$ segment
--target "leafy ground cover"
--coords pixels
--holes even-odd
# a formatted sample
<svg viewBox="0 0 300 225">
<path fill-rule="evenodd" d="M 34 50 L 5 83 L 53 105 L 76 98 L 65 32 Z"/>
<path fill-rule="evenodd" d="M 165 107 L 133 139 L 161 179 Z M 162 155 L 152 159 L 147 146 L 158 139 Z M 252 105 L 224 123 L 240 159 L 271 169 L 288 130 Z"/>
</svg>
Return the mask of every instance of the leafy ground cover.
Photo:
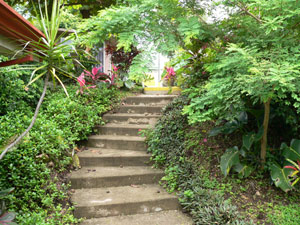
<svg viewBox="0 0 300 225">
<path fill-rule="evenodd" d="M 196 224 L 273 224 L 277 225 L 286 224 L 300 224 L 299 205 L 300 192 L 293 192 L 285 193 L 271 184 L 270 175 L 264 170 L 259 170 L 244 179 L 239 178 L 236 174 L 225 178 L 220 169 L 220 163 L 221 157 L 226 149 L 234 145 L 241 146 L 241 133 L 236 132 L 232 134 L 212 137 L 209 136 L 209 131 L 216 126 L 213 122 L 208 122 L 189 125 L 187 117 L 181 113 L 184 106 L 189 104 L 189 99 L 185 96 L 181 96 L 165 108 L 164 113 L 154 130 L 143 131 L 143 134 L 147 136 L 148 150 L 151 154 L 156 166 L 165 168 L 165 175 L 161 183 L 171 192 L 178 192 L 183 209 L 192 216 Z"/>
<path fill-rule="evenodd" d="M 76 143 L 87 138 L 95 125 L 103 123 L 101 115 L 120 101 L 121 95 L 119 90 L 113 87 L 109 88 L 105 87 L 87 90 L 84 94 L 77 94 L 79 87 L 70 84 L 67 88 L 70 97 L 67 97 L 62 89 L 57 90 L 53 89 L 48 91 L 35 125 L 31 131 L 16 148 L 11 151 L 1 160 L 0 169 L 0 189 L 15 188 L 9 195 L 4 198 L 9 211 L 15 211 L 17 215 L 16 222 L 26 225 L 39 224 L 74 224 L 79 221 L 73 217 L 68 192 L 69 186 L 65 179 L 65 175 L 73 166 L 73 160 L 72 156 L 76 151 Z M 34 85 L 27 92 L 23 91 L 28 78 L 25 71 L 13 72 L 5 71 L 5 76 L 0 76 L 6 82 L 0 82 L 5 85 L 1 90 L 1 96 L 6 101 L 1 101 L 1 113 L 0 122 L 1 126 L 0 135 L 0 146 L 14 139 L 18 133 L 22 132 L 30 122 L 35 105 L 38 100 L 42 85 Z"/>
</svg>

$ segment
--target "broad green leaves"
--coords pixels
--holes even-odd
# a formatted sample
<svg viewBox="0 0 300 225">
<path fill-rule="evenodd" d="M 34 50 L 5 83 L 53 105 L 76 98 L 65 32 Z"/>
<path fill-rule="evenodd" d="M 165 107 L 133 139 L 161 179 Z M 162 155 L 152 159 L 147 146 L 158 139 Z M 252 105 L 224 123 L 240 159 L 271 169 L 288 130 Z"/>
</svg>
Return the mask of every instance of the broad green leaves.
<svg viewBox="0 0 300 225">
<path fill-rule="evenodd" d="M 240 163 L 239 160 L 239 150 L 237 146 L 234 147 L 226 150 L 226 152 L 222 155 L 220 164 L 222 173 L 225 175 L 223 176 L 227 176 L 230 170 L 233 165 L 236 165 Z"/>
<path fill-rule="evenodd" d="M 253 133 L 249 133 L 243 136 L 243 144 L 241 148 L 240 149 L 236 146 L 232 148 L 227 149 L 225 153 L 222 155 L 220 163 L 222 173 L 226 177 L 229 173 L 231 169 L 238 173 L 239 178 L 247 177 L 254 171 L 255 167 L 255 163 L 249 163 L 248 159 L 251 155 L 251 151 L 253 151 L 253 145 L 261 139 L 261 132 L 256 133 L 258 134 Z"/>
<path fill-rule="evenodd" d="M 296 160 L 300 160 L 300 140 L 294 139 L 293 139 L 290 144 L 290 147 L 288 147 L 284 142 L 281 147 L 281 148 L 283 151 L 283 156 L 284 156 L 289 159 L 296 161 Z"/>
<path fill-rule="evenodd" d="M 283 169 L 276 165 L 272 165 L 271 168 L 271 177 L 277 187 L 281 188 L 282 190 L 286 192 L 292 189 L 292 185 L 291 185 L 289 180 L 288 177 L 288 169 Z"/>
</svg>

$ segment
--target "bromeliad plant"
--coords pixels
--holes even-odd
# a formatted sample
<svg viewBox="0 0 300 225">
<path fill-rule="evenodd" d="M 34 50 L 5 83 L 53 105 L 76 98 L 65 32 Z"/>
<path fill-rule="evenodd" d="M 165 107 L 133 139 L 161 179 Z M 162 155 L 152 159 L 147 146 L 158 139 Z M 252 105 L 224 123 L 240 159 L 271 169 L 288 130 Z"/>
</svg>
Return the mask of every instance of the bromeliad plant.
<svg viewBox="0 0 300 225">
<path fill-rule="evenodd" d="M 176 74 L 173 67 L 167 67 L 165 68 L 166 72 L 166 73 L 164 77 L 164 80 L 167 81 L 168 85 L 169 86 L 173 86 L 176 78 Z"/>
<path fill-rule="evenodd" d="M 19 143 L 22 139 L 30 130 L 33 126 L 36 120 L 40 108 L 45 96 L 47 90 L 49 78 L 52 78 L 55 87 L 57 80 L 61 85 L 68 97 L 68 93 L 62 81 L 62 77 L 64 76 L 73 78 L 74 76 L 62 68 L 69 62 L 71 64 L 73 59 L 70 53 L 74 50 L 76 53 L 75 47 L 71 44 L 66 45 L 66 42 L 71 38 L 67 38 L 61 42 L 61 37 L 65 37 L 65 33 L 58 35 L 58 31 L 61 18 L 61 9 L 63 1 L 61 0 L 53 0 L 51 15 L 48 15 L 47 3 L 45 6 L 44 14 L 40 4 L 39 5 L 39 10 L 35 9 L 37 16 L 37 20 L 41 30 L 44 34 L 44 37 L 42 37 L 37 41 L 32 40 L 24 44 L 31 47 L 32 51 L 27 50 L 24 48 L 24 52 L 32 55 L 41 61 L 40 62 L 33 71 L 30 78 L 30 81 L 24 90 L 28 90 L 29 86 L 39 79 L 44 78 L 44 86 L 43 91 L 39 100 L 32 120 L 28 128 L 14 141 L 10 144 L 1 152 L 0 159 L 1 160 L 7 152 Z"/>
<path fill-rule="evenodd" d="M 281 188 L 282 190 L 286 192 L 292 190 L 299 181 L 300 179 L 300 140 L 296 139 L 293 139 L 290 144 L 290 146 L 289 147 L 286 143 L 282 143 L 280 150 L 282 151 L 282 155 L 286 158 L 285 166 L 282 168 L 280 165 L 276 164 L 272 165 L 270 169 L 271 169 L 271 177 L 277 187 Z"/>
<path fill-rule="evenodd" d="M 292 173 L 289 176 L 291 181 L 292 181 L 291 185 L 294 186 L 295 186 L 300 179 L 300 161 L 298 160 L 297 159 L 297 163 L 289 159 L 286 159 L 287 161 L 293 165 L 294 166 L 286 166 L 283 168 L 292 169 Z"/>
<path fill-rule="evenodd" d="M 83 94 L 84 89 L 86 90 L 91 88 L 95 88 L 100 86 L 100 84 L 106 83 L 112 85 L 113 79 L 114 77 L 112 75 L 112 78 L 108 75 L 102 72 L 101 71 L 101 67 L 94 67 L 91 72 L 86 70 L 84 70 L 78 78 L 77 76 L 77 80 L 80 86 L 80 93 Z"/>
</svg>

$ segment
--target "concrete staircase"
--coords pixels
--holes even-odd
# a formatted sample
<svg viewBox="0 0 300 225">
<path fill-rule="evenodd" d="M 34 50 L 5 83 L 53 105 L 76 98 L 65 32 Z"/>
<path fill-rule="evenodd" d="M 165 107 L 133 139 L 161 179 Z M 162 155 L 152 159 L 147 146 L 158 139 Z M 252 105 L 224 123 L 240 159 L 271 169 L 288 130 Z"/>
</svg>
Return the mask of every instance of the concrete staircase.
<svg viewBox="0 0 300 225">
<path fill-rule="evenodd" d="M 175 195 L 168 194 L 158 183 L 163 175 L 163 171 L 157 169 L 153 169 L 149 163 L 150 156 L 146 152 L 146 145 L 143 137 L 138 136 L 139 129 L 145 129 L 154 126 L 160 115 L 162 107 L 172 100 L 173 96 L 163 95 L 159 96 L 155 95 L 141 95 L 127 98 L 119 109 L 103 116 L 109 122 L 105 125 L 97 128 L 99 134 L 90 136 L 87 143 L 88 149 L 78 154 L 82 168 L 78 171 L 74 171 L 70 176 L 71 185 L 74 190 L 72 201 L 75 205 L 75 216 L 79 218 L 83 217 L 87 218 L 81 225 L 191 225 L 192 221 L 180 211 L 180 206 L 178 200 Z"/>
</svg>

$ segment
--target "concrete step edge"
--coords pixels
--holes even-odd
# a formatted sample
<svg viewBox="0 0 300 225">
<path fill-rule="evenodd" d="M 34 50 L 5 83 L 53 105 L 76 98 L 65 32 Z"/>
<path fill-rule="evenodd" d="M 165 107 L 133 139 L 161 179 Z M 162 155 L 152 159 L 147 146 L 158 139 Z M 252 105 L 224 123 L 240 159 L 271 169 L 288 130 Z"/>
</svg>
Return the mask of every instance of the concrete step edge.
<svg viewBox="0 0 300 225">
<path fill-rule="evenodd" d="M 120 216 L 115 216 L 100 218 L 95 218 L 86 220 L 80 225 L 192 225 L 193 223 L 192 219 L 178 210 L 166 210 L 168 211 L 155 212 L 153 213 L 139 214 Z"/>
<path fill-rule="evenodd" d="M 151 155 L 146 152 L 142 151 L 129 150 L 115 149 L 110 149 L 94 148 L 90 148 L 88 149 L 78 153 L 77 154 L 79 158 L 79 159 L 84 158 L 102 158 L 121 157 L 151 157 Z"/>
<path fill-rule="evenodd" d="M 94 140 L 107 140 L 118 141 L 122 141 L 139 142 L 143 142 L 145 141 L 145 137 L 134 136 L 118 135 L 91 135 L 90 137 L 89 135 L 89 140 L 93 139 Z"/>
</svg>

